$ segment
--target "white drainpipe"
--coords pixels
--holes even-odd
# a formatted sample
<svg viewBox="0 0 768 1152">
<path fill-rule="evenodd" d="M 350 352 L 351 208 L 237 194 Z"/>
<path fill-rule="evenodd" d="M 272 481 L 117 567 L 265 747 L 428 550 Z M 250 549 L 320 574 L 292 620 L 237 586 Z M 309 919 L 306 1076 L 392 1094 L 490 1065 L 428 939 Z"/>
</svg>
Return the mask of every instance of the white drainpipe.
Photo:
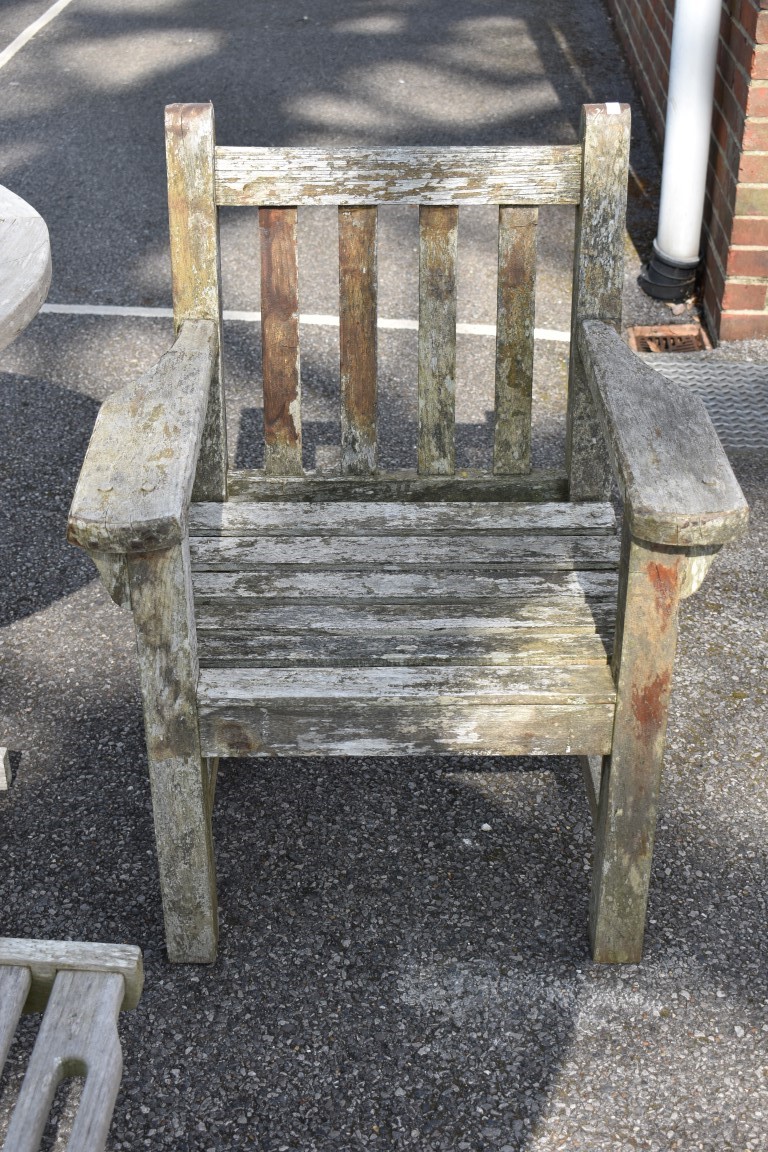
<svg viewBox="0 0 768 1152">
<path fill-rule="evenodd" d="M 682 300 L 692 293 L 700 257 L 700 244 L 711 127 L 714 87 L 722 0 L 676 0 L 672 39 L 658 228 L 652 259 L 640 278 L 641 287 L 650 295 L 659 299 Z"/>
</svg>

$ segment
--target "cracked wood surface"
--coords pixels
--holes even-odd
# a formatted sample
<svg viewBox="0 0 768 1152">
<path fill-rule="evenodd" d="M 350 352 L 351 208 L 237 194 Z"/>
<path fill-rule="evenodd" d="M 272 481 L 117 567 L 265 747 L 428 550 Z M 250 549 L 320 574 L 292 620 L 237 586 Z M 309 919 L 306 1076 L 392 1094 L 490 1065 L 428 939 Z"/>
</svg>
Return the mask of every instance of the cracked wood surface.
<svg viewBox="0 0 768 1152">
<path fill-rule="evenodd" d="M 385 203 L 428 204 L 516 204 L 577 203 L 580 193 L 581 148 L 575 144 L 562 146 L 474 147 L 447 146 L 356 149 L 218 147 L 215 152 L 217 204 L 286 207 L 302 203 L 310 205 L 373 205 Z"/>
</svg>

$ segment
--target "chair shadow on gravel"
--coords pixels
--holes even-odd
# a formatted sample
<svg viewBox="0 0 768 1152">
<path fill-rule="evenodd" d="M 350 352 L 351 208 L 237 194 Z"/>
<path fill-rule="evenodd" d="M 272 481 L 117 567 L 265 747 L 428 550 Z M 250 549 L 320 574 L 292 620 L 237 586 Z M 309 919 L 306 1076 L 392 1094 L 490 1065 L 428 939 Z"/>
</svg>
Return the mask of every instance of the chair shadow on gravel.
<svg viewBox="0 0 768 1152">
<path fill-rule="evenodd" d="M 165 953 L 139 695 L 128 643 L 94 659 L 77 680 L 53 679 L 30 723 L 33 739 L 0 810 L 6 876 L 5 919 L 14 935 L 125 940 L 144 949 L 147 977 L 142 1009 L 121 1022 L 127 1064 L 111 1137 L 115 1148 L 159 1136 L 158 1117 L 169 1117 L 160 1146 L 199 1150 L 217 1147 L 356 1149 L 371 1146 L 429 1149 L 525 1149 L 546 1116 L 585 995 L 599 991 L 619 1028 L 637 1007 L 626 998 L 620 971 L 590 966 L 586 938 L 591 831 L 578 765 L 573 759 L 427 758 L 418 760 L 258 759 L 222 762 L 214 815 L 221 912 L 220 956 L 214 967 L 168 966 Z M 740 990 L 729 956 L 752 968 L 759 948 L 736 916 L 726 955 L 717 921 L 691 926 L 687 903 L 668 898 L 676 883 L 656 865 L 651 902 L 662 909 L 643 965 L 652 973 L 672 962 L 673 986 L 678 987 L 682 963 L 694 968 L 704 989 Z M 718 860 L 704 849 L 674 862 L 704 892 Z M 721 881 L 750 902 L 749 865 Z M 82 627 L 88 645 L 104 626 L 104 613 Z M 21 661 L 14 672 L 22 680 L 31 671 Z M 23 1049 L 7 1075 L 22 1067 Z M 109 671 L 110 687 L 97 692 Z"/>
<path fill-rule="evenodd" d="M 0 627 L 30 615 L 90 582 L 94 575 L 93 565 L 84 553 L 66 543 L 67 517 L 72 494 L 99 406 L 98 402 L 80 393 L 40 379 L 5 373 L 0 374 L 0 419 L 3 429 L 3 446 L 0 458 L 0 570 L 4 574 L 0 608 Z"/>
<path fill-rule="evenodd" d="M 381 1147 L 455 1148 L 465 1138 L 471 1148 L 525 1147 L 571 1036 L 575 1003 L 556 992 L 585 960 L 586 881 L 569 833 L 579 803 L 564 803 L 545 762 L 453 758 L 410 761 L 260 760 L 222 762 L 214 818 L 221 910 L 220 958 L 215 967 L 169 966 L 166 960 L 138 689 L 126 650 L 99 697 L 96 687 L 103 674 L 98 652 L 77 683 L 54 679 L 31 723 L 31 744 L 0 812 L 6 876 L 5 921 L 16 935 L 124 940 L 144 949 L 147 982 L 141 1011 L 121 1021 L 126 1063 L 121 1100 L 112 1126 L 113 1147 L 144 1132 L 140 1104 L 152 1099 L 146 1127 L 173 1113 L 186 1139 L 177 1148 L 226 1147 L 356 1149 L 375 1137 Z M 6 1074 L 17 1075 L 32 1039 L 31 1030 Z M 27 675 L 22 659 L 14 675 Z"/>
</svg>

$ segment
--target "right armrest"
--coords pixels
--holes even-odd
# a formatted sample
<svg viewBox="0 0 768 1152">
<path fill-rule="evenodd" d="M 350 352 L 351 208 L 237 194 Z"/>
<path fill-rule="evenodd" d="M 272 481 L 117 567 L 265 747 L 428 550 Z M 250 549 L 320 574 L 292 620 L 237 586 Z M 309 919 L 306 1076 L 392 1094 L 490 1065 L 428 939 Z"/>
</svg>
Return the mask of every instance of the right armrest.
<svg viewBox="0 0 768 1152">
<path fill-rule="evenodd" d="M 744 532 L 748 516 L 748 507 L 702 401 L 690 390 L 661 376 L 629 349 L 610 326 L 597 320 L 584 320 L 576 331 L 579 352 L 625 503 L 625 514 L 634 537 L 650 543 L 683 548 L 717 548 Z"/>
<path fill-rule="evenodd" d="M 212 320 L 189 320 L 184 323 L 172 348 L 141 378 L 107 398 L 100 409 L 74 495 L 68 523 L 68 540 L 92 552 L 123 553 L 154 551 L 172 546 L 183 539 L 204 425 L 210 384 L 217 357 L 217 330 Z"/>
</svg>

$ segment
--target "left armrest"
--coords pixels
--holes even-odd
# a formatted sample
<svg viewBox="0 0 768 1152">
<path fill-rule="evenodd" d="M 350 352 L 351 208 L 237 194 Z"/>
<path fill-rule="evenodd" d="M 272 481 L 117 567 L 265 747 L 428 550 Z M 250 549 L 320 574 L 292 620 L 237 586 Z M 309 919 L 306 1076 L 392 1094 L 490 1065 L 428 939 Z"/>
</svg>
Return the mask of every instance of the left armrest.
<svg viewBox="0 0 768 1152">
<path fill-rule="evenodd" d="M 748 517 L 747 504 L 703 403 L 693 392 L 661 376 L 636 356 L 609 325 L 595 320 L 584 320 L 577 329 L 578 349 L 625 503 L 625 511 L 633 537 L 652 543 L 687 548 L 716 548 L 743 533 Z"/>
<path fill-rule="evenodd" d="M 152 369 L 138 380 L 110 396 L 100 409 L 76 488 L 69 518 L 68 539 L 88 550 L 109 554 L 154 551 L 182 541 L 202 437 L 209 391 L 217 353 L 217 326 L 208 320 L 186 320 L 173 346 Z"/>
</svg>

